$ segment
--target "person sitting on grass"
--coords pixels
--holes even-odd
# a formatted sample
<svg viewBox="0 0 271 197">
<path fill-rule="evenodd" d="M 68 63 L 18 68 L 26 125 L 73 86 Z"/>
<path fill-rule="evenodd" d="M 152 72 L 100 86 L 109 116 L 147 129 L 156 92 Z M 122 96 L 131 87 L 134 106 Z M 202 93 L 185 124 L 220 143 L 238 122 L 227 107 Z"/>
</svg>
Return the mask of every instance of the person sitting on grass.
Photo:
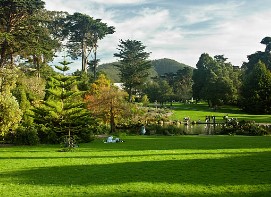
<svg viewBox="0 0 271 197">
<path fill-rule="evenodd" d="M 115 138 L 114 140 L 113 136 L 109 136 L 105 142 L 103 143 L 114 143 L 125 142 L 119 138 Z"/>
</svg>

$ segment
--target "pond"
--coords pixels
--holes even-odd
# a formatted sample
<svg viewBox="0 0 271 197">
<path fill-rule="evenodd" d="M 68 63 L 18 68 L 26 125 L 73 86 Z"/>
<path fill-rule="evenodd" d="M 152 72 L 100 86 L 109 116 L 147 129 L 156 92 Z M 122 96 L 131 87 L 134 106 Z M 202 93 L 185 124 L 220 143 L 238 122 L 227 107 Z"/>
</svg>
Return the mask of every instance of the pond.
<svg viewBox="0 0 271 197">
<path fill-rule="evenodd" d="M 190 135 L 200 135 L 198 134 L 207 135 L 211 135 L 219 133 L 219 132 L 221 129 L 221 124 L 182 124 L 178 126 L 183 130 L 185 134 Z"/>
</svg>

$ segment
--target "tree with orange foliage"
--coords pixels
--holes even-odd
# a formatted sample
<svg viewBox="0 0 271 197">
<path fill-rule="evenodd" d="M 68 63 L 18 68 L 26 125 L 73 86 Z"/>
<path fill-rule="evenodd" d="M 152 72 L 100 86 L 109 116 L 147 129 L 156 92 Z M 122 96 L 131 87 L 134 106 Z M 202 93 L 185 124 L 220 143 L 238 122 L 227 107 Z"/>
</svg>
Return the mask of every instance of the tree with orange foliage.
<svg viewBox="0 0 271 197">
<path fill-rule="evenodd" d="M 91 112 L 94 117 L 102 119 L 104 123 L 110 123 L 111 133 L 114 133 L 116 130 L 116 123 L 117 119 L 121 117 L 125 112 L 127 109 L 127 104 L 128 102 L 124 99 L 128 96 L 126 92 L 123 91 L 112 85 L 111 84 L 109 80 L 104 76 L 106 75 L 100 75 L 96 81 L 91 85 L 91 89 L 89 93 L 85 96 L 85 102 L 87 103 L 87 107 Z"/>
</svg>

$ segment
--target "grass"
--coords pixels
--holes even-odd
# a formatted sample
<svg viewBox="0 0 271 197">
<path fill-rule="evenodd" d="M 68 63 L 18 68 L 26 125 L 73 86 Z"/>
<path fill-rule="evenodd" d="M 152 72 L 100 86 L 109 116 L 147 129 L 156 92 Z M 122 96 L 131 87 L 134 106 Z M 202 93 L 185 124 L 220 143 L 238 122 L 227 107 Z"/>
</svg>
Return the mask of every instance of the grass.
<svg viewBox="0 0 271 197">
<path fill-rule="evenodd" d="M 60 147 L 56 145 L 24 146 L 0 147 L 0 186 L 1 196 L 87 196 L 196 196 L 247 196 L 270 196 L 271 188 L 271 137 L 214 136 L 127 136 L 124 143 L 108 144 L 103 143 L 100 139 L 88 144 L 83 144 L 74 152 L 57 152 Z"/>
<path fill-rule="evenodd" d="M 171 119 L 176 120 L 183 120 L 184 117 L 188 117 L 188 116 L 192 119 L 190 120 L 196 121 L 200 120 L 204 122 L 206 116 L 216 116 L 217 123 L 218 122 L 224 122 L 223 118 L 226 114 L 227 115 L 231 118 L 236 118 L 239 120 L 254 121 L 257 123 L 271 123 L 271 115 L 262 115 L 248 114 L 243 112 L 243 111 L 236 107 L 230 106 L 224 106 L 220 107 L 216 110 L 209 108 L 207 104 L 206 103 L 192 104 L 181 104 L 177 103 L 173 105 L 174 109 L 174 112 L 171 118 Z"/>
</svg>

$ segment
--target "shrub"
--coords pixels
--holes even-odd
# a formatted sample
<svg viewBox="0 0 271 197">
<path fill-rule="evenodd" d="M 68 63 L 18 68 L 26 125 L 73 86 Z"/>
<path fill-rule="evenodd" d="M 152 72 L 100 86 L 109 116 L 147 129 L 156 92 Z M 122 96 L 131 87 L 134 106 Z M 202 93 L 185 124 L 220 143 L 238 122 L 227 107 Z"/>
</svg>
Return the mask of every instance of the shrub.
<svg viewBox="0 0 271 197">
<path fill-rule="evenodd" d="M 34 126 L 30 126 L 26 127 L 21 126 L 16 129 L 14 143 L 17 145 L 37 145 L 39 143 L 39 139 L 36 128 Z"/>
<path fill-rule="evenodd" d="M 184 133 L 183 129 L 175 125 L 167 125 L 163 126 L 158 124 L 150 124 L 152 125 L 147 125 L 146 128 L 146 134 L 150 135 L 154 134 L 167 135 L 183 135 Z"/>
<path fill-rule="evenodd" d="M 10 131 L 3 136 L 3 141 L 0 141 L 1 143 L 8 144 L 14 144 L 15 134 L 15 132 L 11 130 L 12 131 Z M 1 134 L 0 136 L 2 137 Z"/>
<path fill-rule="evenodd" d="M 253 123 L 255 122 L 240 121 L 239 126 L 237 133 L 238 134 L 249 135 L 254 136 L 258 136 L 266 134 L 267 132 L 265 128 L 260 126 L 260 125 Z"/>
<path fill-rule="evenodd" d="M 95 138 L 93 133 L 92 130 L 90 130 L 84 129 L 86 130 L 82 130 L 78 135 L 78 139 L 79 137 L 78 141 L 83 143 L 87 143 L 93 141 Z"/>
<path fill-rule="evenodd" d="M 51 129 L 51 128 L 44 126 L 46 125 L 40 124 L 35 124 L 35 126 L 37 130 L 38 136 L 40 140 L 41 143 L 46 144 L 55 144 L 59 143 L 59 138 L 56 133 L 56 132 Z"/>
<path fill-rule="evenodd" d="M 245 121 L 243 120 L 239 122 L 235 121 L 233 122 L 229 122 L 222 127 L 220 135 L 221 134 L 236 134 L 241 135 L 258 136 L 265 135 L 269 133 L 270 133 L 267 128 L 264 127 L 257 124 L 254 123 L 256 122 L 249 121 Z"/>
</svg>

